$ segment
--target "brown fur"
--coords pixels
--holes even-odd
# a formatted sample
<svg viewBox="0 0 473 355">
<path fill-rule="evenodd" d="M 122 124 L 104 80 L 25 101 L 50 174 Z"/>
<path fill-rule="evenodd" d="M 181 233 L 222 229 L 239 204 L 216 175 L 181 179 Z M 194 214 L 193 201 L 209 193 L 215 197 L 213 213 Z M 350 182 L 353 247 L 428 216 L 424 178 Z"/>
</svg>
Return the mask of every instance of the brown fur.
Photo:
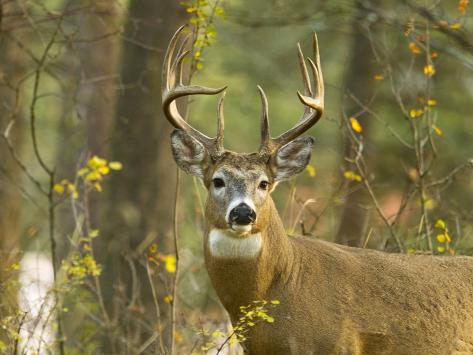
<svg viewBox="0 0 473 355">
<path fill-rule="evenodd" d="M 272 200 L 269 196 L 258 212 L 258 230 L 262 230 L 263 248 L 257 259 L 243 260 L 218 259 L 210 255 L 207 242 L 210 229 L 216 227 L 212 222 L 218 213 L 212 204 L 212 199 L 208 198 L 206 211 L 208 224 L 204 244 L 207 268 L 214 287 L 222 303 L 234 322 L 240 317 L 239 307 L 255 300 L 280 300 L 281 304 L 271 311 L 276 322 L 257 324 L 244 347 L 253 354 L 473 354 L 473 257 L 443 257 L 390 254 L 377 251 L 342 246 L 318 240 L 287 236 Z M 225 164 L 233 165 L 231 160 L 226 159 Z"/>
</svg>

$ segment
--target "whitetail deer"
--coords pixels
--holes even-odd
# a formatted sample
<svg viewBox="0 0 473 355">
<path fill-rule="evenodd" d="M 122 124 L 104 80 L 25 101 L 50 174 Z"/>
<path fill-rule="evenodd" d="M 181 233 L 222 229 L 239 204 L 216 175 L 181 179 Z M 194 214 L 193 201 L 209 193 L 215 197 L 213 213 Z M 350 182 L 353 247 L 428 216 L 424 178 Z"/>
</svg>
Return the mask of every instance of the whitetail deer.
<svg viewBox="0 0 473 355">
<path fill-rule="evenodd" d="M 258 153 L 237 153 L 223 149 L 223 95 L 218 104 L 218 130 L 216 138 L 206 136 L 187 123 L 177 109 L 176 98 L 199 94 L 213 95 L 223 92 L 225 88 L 214 89 L 198 86 L 186 86 L 182 81 L 182 62 L 187 53 L 184 49 L 186 40 L 180 41 L 182 27 L 172 39 L 165 57 L 163 76 L 163 109 L 168 119 L 177 129 L 171 135 L 172 152 L 177 165 L 186 172 L 201 178 L 208 190 L 206 205 L 204 246 L 207 269 L 218 296 L 234 323 L 240 318 L 240 307 L 256 300 L 280 300 L 280 305 L 273 310 L 275 323 L 259 323 L 253 328 L 244 346 L 250 354 L 473 354 L 473 258 L 390 254 L 378 251 L 347 247 L 315 239 L 288 236 L 270 195 L 277 182 L 290 178 L 304 169 L 309 162 L 313 139 L 299 137 L 320 119 L 324 106 L 324 88 L 317 39 L 314 33 L 314 60 L 307 58 L 315 83 L 314 88 L 299 45 L 298 52 L 304 85 L 304 94 L 297 93 L 306 111 L 294 127 L 276 138 L 270 138 L 267 101 L 263 90 L 259 87 L 263 108 L 261 122 L 262 142 Z"/>
</svg>

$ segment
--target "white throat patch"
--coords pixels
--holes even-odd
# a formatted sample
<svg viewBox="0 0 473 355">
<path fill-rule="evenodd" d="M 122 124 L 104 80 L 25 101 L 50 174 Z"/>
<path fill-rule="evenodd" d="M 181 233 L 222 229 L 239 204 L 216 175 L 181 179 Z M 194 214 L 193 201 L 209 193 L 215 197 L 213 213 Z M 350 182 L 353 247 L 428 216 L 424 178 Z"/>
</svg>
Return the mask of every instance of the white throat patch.
<svg viewBox="0 0 473 355">
<path fill-rule="evenodd" d="M 209 234 L 208 243 L 210 254 L 215 257 L 241 259 L 249 259 L 257 257 L 262 247 L 262 240 L 261 233 L 253 234 L 243 237 L 232 236 L 230 233 L 220 229 L 212 229 Z"/>
</svg>

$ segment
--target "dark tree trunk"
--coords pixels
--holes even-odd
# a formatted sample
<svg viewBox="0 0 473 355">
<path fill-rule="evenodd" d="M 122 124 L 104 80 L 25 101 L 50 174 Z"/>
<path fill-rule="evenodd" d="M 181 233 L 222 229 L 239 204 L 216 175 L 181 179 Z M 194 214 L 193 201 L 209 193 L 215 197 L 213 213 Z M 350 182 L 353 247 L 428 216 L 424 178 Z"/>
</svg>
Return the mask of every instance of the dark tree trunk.
<svg viewBox="0 0 473 355">
<path fill-rule="evenodd" d="M 124 88 L 119 92 L 110 145 L 113 159 L 123 163 L 123 170 L 112 177 L 110 203 L 104 220 L 107 224 L 102 238 L 101 255 L 104 265 L 104 296 L 110 303 L 118 324 L 122 324 L 121 330 L 130 341 L 140 345 L 159 328 L 163 331 L 165 347 L 170 348 L 170 324 L 164 324 L 169 318 L 169 304 L 162 302 L 163 295 L 169 291 L 162 282 L 157 285 L 162 321 L 161 328 L 157 323 L 156 312 L 145 267 L 145 250 L 149 244 L 156 241 L 162 253 L 172 240 L 172 219 L 175 179 L 175 167 L 171 158 L 169 144 L 170 126 L 164 117 L 161 108 L 161 71 L 164 52 L 173 33 L 185 18 L 185 10 L 176 0 L 137 0 L 131 1 L 128 14 L 129 18 L 125 28 L 121 66 L 121 82 Z"/>
</svg>

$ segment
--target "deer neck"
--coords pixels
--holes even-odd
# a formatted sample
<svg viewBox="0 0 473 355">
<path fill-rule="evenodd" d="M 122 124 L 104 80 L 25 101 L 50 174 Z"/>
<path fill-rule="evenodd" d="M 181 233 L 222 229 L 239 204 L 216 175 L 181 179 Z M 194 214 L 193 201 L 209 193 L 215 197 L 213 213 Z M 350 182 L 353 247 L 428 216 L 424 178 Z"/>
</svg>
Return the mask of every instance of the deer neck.
<svg viewBox="0 0 473 355">
<path fill-rule="evenodd" d="M 213 285 L 221 301 L 233 319 L 239 317 L 239 307 L 248 304 L 253 301 L 266 299 L 267 294 L 276 276 L 280 277 L 287 273 L 293 260 L 292 247 L 281 220 L 272 200 L 270 200 L 264 215 L 266 227 L 258 233 L 238 238 L 228 234 L 223 230 L 207 226 L 204 241 L 204 247 L 206 263 L 209 275 Z"/>
</svg>

